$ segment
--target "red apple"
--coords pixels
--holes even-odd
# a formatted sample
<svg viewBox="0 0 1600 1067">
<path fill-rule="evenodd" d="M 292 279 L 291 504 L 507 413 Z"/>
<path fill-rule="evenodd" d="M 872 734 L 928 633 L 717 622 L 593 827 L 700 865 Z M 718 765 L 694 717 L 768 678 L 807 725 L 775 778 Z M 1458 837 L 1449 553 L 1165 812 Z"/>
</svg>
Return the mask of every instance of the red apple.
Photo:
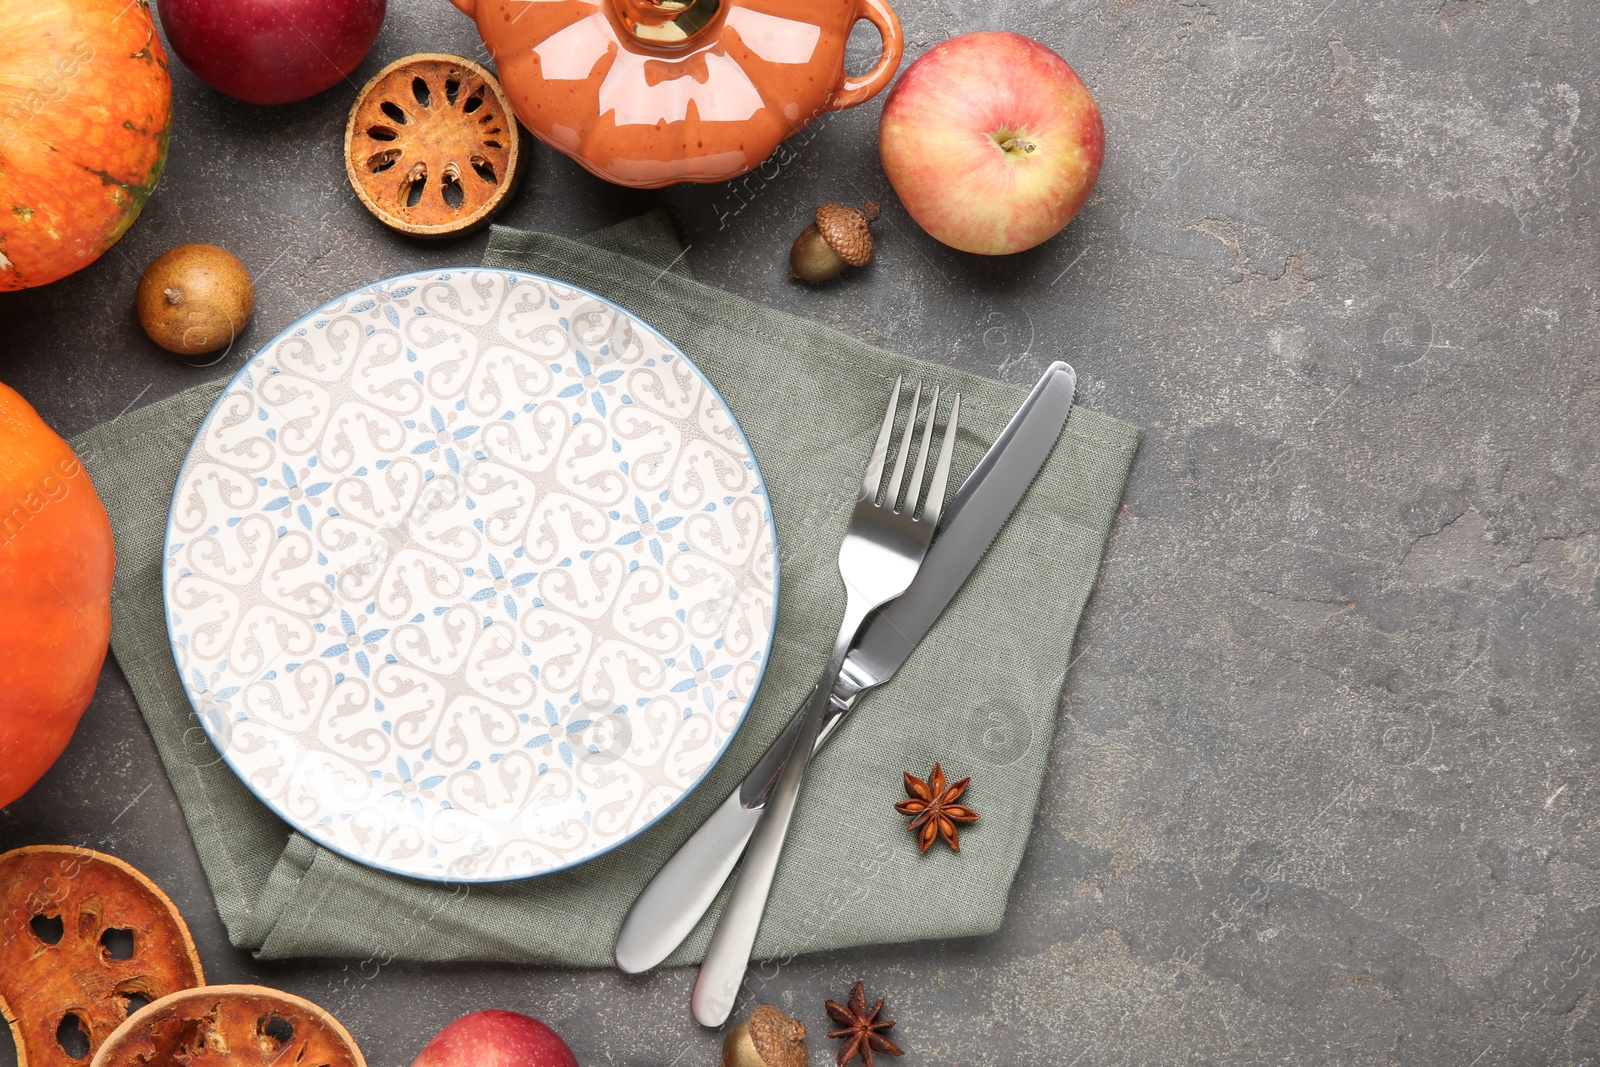
<svg viewBox="0 0 1600 1067">
<path fill-rule="evenodd" d="M 1012 32 L 980 32 L 953 37 L 929 50 L 904 72 L 886 100 L 880 127 L 880 154 L 887 177 L 912 218 L 935 239 L 960 250 L 989 255 L 1013 253 L 1038 245 L 1060 231 L 1079 212 L 1096 183 L 1104 155 L 1104 124 L 1093 97 L 1067 62 L 1047 47 Z"/>
<path fill-rule="evenodd" d="M 570 1049 L 556 1033 L 543 1023 L 526 1015 L 504 1010 L 482 1010 L 462 1016 L 441 1029 L 414 1060 L 412 1067 L 578 1067 L 578 1063 Z"/>
<path fill-rule="evenodd" d="M 275 104 L 301 100 L 329 88 L 349 75 L 367 54 L 377 36 L 385 14 L 386 0 L 157 0 L 161 22 L 173 50 L 198 77 L 224 94 L 255 104 Z"/>
</svg>

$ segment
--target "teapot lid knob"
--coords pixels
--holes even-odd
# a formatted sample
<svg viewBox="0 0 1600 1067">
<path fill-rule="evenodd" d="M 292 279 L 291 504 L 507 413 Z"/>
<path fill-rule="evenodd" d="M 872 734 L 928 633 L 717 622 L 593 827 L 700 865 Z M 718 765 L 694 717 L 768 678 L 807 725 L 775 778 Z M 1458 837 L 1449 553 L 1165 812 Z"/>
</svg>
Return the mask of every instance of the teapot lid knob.
<svg viewBox="0 0 1600 1067">
<path fill-rule="evenodd" d="M 614 0 L 623 24 L 632 35 L 642 41 L 659 46 L 672 47 L 684 45 L 700 34 L 718 13 L 723 0 Z M 470 4 L 474 0 L 455 0 L 453 2 Z"/>
</svg>

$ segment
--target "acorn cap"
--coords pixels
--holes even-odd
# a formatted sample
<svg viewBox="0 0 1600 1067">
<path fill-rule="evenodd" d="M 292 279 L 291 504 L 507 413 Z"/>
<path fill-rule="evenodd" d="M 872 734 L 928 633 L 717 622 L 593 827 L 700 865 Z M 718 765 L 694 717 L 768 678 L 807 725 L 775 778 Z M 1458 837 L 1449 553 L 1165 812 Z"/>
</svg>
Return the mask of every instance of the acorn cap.
<svg viewBox="0 0 1600 1067">
<path fill-rule="evenodd" d="M 830 248 L 848 265 L 859 267 L 869 262 L 873 253 L 873 239 L 868 225 L 879 217 L 880 207 L 877 201 L 869 201 L 861 211 L 840 203 L 824 203 L 817 208 L 815 216 L 816 225 Z"/>
<path fill-rule="evenodd" d="M 749 1031 L 752 1042 L 765 1067 L 806 1067 L 808 1056 L 805 1043 L 806 1030 L 804 1025 L 772 1005 L 758 1005 L 749 1019 Z"/>
</svg>

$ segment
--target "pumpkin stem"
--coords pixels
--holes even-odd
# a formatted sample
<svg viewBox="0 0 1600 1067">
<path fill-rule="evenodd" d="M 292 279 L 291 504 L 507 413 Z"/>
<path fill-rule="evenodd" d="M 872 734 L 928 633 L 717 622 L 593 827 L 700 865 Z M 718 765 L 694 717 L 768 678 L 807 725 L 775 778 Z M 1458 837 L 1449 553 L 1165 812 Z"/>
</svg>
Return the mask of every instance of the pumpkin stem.
<svg viewBox="0 0 1600 1067">
<path fill-rule="evenodd" d="M 176 288 L 168 287 L 163 290 L 163 295 L 169 305 L 176 307 L 184 303 L 185 296 L 182 290 Z"/>
</svg>

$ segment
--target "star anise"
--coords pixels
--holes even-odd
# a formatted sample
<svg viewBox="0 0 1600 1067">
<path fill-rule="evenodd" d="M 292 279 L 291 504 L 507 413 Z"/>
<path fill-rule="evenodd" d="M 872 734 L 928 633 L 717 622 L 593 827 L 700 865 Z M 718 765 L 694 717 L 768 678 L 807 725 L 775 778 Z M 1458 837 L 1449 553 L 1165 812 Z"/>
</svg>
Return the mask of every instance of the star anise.
<svg viewBox="0 0 1600 1067">
<path fill-rule="evenodd" d="M 828 1032 L 828 1037 L 845 1039 L 838 1053 L 837 1064 L 842 1067 L 859 1055 L 865 1067 L 873 1067 L 875 1050 L 893 1056 L 903 1056 L 903 1050 L 882 1033 L 897 1025 L 894 1020 L 878 1019 L 884 1002 L 880 997 L 869 1014 L 867 1010 L 863 983 L 858 981 L 851 990 L 848 1005 L 842 1005 L 830 1000 L 824 1001 L 827 1014 L 843 1028 Z"/>
<path fill-rule="evenodd" d="M 942 837 L 953 851 L 960 852 L 959 835 L 956 823 L 977 821 L 980 817 L 976 811 L 956 803 L 967 789 L 971 778 L 965 778 L 947 788 L 941 764 L 936 763 L 927 783 L 906 771 L 904 782 L 909 799 L 895 804 L 895 810 L 903 815 L 915 815 L 907 829 L 918 834 L 919 853 L 926 853 L 937 838 Z"/>
</svg>

